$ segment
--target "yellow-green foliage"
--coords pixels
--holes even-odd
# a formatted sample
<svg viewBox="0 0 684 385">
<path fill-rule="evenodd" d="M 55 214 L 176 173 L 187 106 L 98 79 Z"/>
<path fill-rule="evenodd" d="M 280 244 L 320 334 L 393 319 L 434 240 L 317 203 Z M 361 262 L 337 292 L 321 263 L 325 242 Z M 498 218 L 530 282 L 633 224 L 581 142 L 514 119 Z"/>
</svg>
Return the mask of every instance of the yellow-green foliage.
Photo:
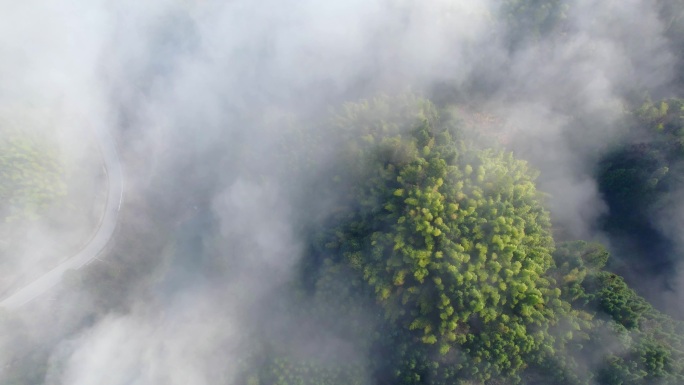
<svg viewBox="0 0 684 385">
<path fill-rule="evenodd" d="M 469 148 L 457 139 L 453 124 L 441 120 L 434 106 L 428 101 L 410 95 L 395 99 L 384 98 L 347 107 L 337 119 L 337 128 L 350 143 L 344 145 L 341 156 L 354 166 L 349 181 L 355 186 L 350 193 L 350 210 L 342 227 L 330 245 L 338 250 L 374 290 L 387 318 L 414 332 L 424 344 L 435 344 L 443 356 L 453 351 L 466 352 L 469 358 L 462 372 L 482 380 L 493 374 L 514 374 L 533 360 L 539 351 L 552 349 L 554 341 L 546 329 L 555 322 L 560 301 L 545 273 L 552 265 L 553 242 L 549 232 L 550 222 L 526 164 L 507 153 Z"/>
<path fill-rule="evenodd" d="M 63 170 L 55 149 L 38 135 L 5 127 L 0 127 L 0 198 L 2 206 L 2 219 L 6 221 L 35 218 L 57 198 L 66 194 L 66 186 L 63 179 Z"/>
</svg>

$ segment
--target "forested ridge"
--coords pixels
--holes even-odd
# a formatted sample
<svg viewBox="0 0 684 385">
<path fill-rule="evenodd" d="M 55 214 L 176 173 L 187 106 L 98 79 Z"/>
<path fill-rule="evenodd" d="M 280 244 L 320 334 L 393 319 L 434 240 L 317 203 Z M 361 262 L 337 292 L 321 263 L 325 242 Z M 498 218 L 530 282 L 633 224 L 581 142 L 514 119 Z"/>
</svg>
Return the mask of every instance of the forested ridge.
<svg viewBox="0 0 684 385">
<path fill-rule="evenodd" d="M 322 295 L 332 301 L 325 283 L 343 272 L 351 287 L 333 292 L 334 301 L 350 306 L 350 299 L 375 306 L 377 331 L 365 342 L 376 355 L 364 365 L 382 382 L 414 384 L 487 383 L 630 384 L 679 383 L 684 379 L 682 335 L 684 324 L 658 311 L 626 285 L 623 278 L 606 268 L 612 258 L 601 244 L 581 241 L 553 242 L 548 211 L 544 207 L 544 195 L 535 189 L 535 174 L 525 162 L 504 151 L 482 148 L 467 139 L 454 116 L 445 111 L 443 117 L 431 102 L 412 95 L 379 98 L 346 105 L 330 119 L 334 132 L 344 138 L 336 153 L 338 169 L 326 169 L 318 185 L 332 186 L 328 194 L 337 194 L 340 201 L 315 236 L 310 255 L 303 260 L 304 282 L 315 282 L 301 289 L 313 296 Z M 300 374 L 280 377 L 281 383 L 318 383 Z M 299 367 L 286 355 L 279 364 L 286 373 Z"/>
<path fill-rule="evenodd" d="M 649 99 L 629 113 L 633 119 L 629 129 L 630 140 L 626 144 L 609 151 L 598 166 L 597 174 L 601 189 L 609 206 L 611 214 L 604 219 L 603 225 L 608 232 L 625 240 L 626 246 L 637 250 L 631 263 L 646 263 L 641 267 L 650 272 L 661 272 L 671 270 L 676 264 L 676 252 L 674 246 L 653 218 L 660 215 L 678 199 L 676 191 L 683 186 L 682 171 L 684 156 L 684 101 L 680 99 L 667 99 L 654 102 Z M 652 258 L 644 258 L 644 254 L 657 254 Z"/>
</svg>

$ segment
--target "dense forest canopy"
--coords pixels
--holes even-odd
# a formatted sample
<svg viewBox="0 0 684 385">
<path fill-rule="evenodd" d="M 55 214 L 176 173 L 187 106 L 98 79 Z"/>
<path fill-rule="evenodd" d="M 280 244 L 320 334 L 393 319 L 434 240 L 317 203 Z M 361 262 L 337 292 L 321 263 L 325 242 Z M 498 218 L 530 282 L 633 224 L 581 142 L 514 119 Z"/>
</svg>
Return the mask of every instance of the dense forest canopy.
<svg viewBox="0 0 684 385">
<path fill-rule="evenodd" d="M 458 135 L 428 101 L 409 97 L 406 102 L 385 98 L 346 107 L 347 119 L 339 119 L 339 131 L 362 125 L 363 129 L 343 156 L 360 161 L 358 168 L 363 175 L 358 183 L 340 181 L 342 185 L 355 186 L 350 207 L 343 215 L 342 224 L 328 244 L 372 287 L 387 316 L 407 330 L 415 330 L 423 343 L 437 345 L 440 353 L 446 356 L 454 346 L 457 356 L 468 350 L 477 362 L 486 357 L 484 370 L 474 367 L 463 371 L 504 373 L 517 371 L 525 361 L 524 357 L 550 338 L 543 330 L 551 323 L 558 294 L 543 276 L 552 263 L 548 215 L 540 204 L 534 185 L 525 164 L 508 154 L 470 148 L 453 137 Z M 388 120 L 368 121 L 367 116 L 377 116 L 375 109 L 397 109 L 410 116 L 402 122 L 415 122 L 404 129 Z M 535 324 L 540 330 L 530 334 L 525 330 Z M 492 350 L 485 351 L 479 346 L 493 344 Z"/>
<path fill-rule="evenodd" d="M 599 165 L 597 175 L 600 187 L 609 209 L 609 215 L 605 216 L 603 226 L 614 239 L 618 249 L 624 251 L 629 264 L 633 264 L 649 274 L 665 274 L 671 282 L 673 269 L 678 265 L 679 251 L 672 237 L 674 223 L 661 223 L 658 218 L 667 217 L 666 211 L 675 210 L 683 187 L 682 173 L 684 165 L 684 101 L 680 99 L 667 99 L 656 102 L 648 100 L 631 113 L 632 121 L 629 132 L 630 141 L 608 152 Z"/>
<path fill-rule="evenodd" d="M 611 258 L 602 244 L 577 241 L 554 245 L 548 211 L 544 207 L 544 196 L 534 188 L 536 173 L 510 153 L 479 147 L 470 141 L 454 113 L 440 110 L 429 101 L 409 93 L 394 97 L 383 96 L 342 106 L 326 123 L 340 145 L 331 150 L 334 161 L 319 166 L 318 176 L 309 180 L 324 197 L 337 196 L 327 216 L 317 217 L 306 257 L 302 260 L 296 299 L 287 309 L 303 307 L 306 321 L 328 325 L 327 332 L 351 342 L 357 350 L 373 352 L 370 360 L 337 359 L 333 362 L 316 356 L 293 354 L 274 340 L 256 350 L 263 363 L 245 370 L 244 380 L 252 383 L 303 384 L 365 383 L 369 378 L 380 383 L 421 384 L 483 383 L 568 384 L 648 384 L 654 382 L 673 385 L 683 380 L 684 325 L 655 310 L 617 275 L 605 269 Z M 304 203 L 317 208 L 315 196 L 310 196 Z"/>
</svg>

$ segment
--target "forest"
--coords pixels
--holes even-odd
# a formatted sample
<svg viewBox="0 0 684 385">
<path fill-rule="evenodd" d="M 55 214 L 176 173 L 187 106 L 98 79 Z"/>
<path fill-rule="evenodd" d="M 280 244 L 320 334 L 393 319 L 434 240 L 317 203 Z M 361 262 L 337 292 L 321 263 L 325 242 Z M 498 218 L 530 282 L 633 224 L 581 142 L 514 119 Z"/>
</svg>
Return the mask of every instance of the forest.
<svg viewBox="0 0 684 385">
<path fill-rule="evenodd" d="M 544 207 L 544 196 L 535 186 L 536 173 L 528 164 L 502 149 L 483 148 L 466 136 L 456 117 L 443 113 L 428 100 L 407 94 L 396 97 L 383 97 L 347 104 L 332 116 L 329 135 L 340 135 L 332 161 L 311 184 L 331 187 L 323 196 L 336 195 L 337 206 L 308 232 L 312 241 L 302 262 L 300 283 L 294 283 L 297 300 L 317 305 L 307 309 L 307 316 L 324 324 L 349 314 L 373 313 L 371 325 L 342 325 L 336 332 L 374 351 L 371 362 L 351 362 L 340 368 L 308 358 L 295 357 L 267 343 L 257 354 L 264 363 L 245 372 L 246 382 L 294 384 L 363 383 L 369 370 L 378 383 L 417 384 L 523 383 L 528 384 L 678 384 L 684 377 L 684 324 L 653 307 L 615 273 L 613 258 L 602 244 L 580 240 L 554 240 L 549 212 Z M 605 221 L 607 230 L 619 234 L 633 231 L 634 241 L 654 247 L 659 240 L 635 226 L 646 221 L 635 217 L 655 208 L 674 181 L 667 176 L 682 161 L 681 139 L 683 108 L 680 100 L 666 100 L 657 105 L 649 101 L 633 112 L 637 131 L 647 130 L 650 143 L 631 143 L 606 155 L 597 172 L 610 205 L 616 207 Z M 639 202 L 640 213 L 627 209 Z M 316 198 L 307 196 L 304 200 L 308 206 Z"/>
<path fill-rule="evenodd" d="M 65 273 L 58 288 L 16 312 L 0 308 L 0 384 L 369 385 L 678 385 L 684 383 L 684 318 L 681 289 L 684 164 L 684 1 L 609 2 L 600 7 L 578 0 L 499 0 L 454 21 L 460 2 L 435 1 L 435 12 L 408 0 L 384 5 L 377 25 L 398 28 L 370 42 L 337 45 L 335 28 L 326 26 L 317 43 L 280 46 L 279 34 L 292 34 L 288 23 L 276 24 L 262 47 L 250 39 L 226 56 L 211 55 L 223 45 L 225 20 L 209 32 L 182 7 L 144 26 L 151 62 L 137 63 L 145 49 L 104 45 L 123 57 L 107 63 L 104 79 L 126 79 L 105 91 L 124 171 L 126 189 L 114 237 L 92 263 Z M 93 173 L 80 175 L 54 137 L 19 128 L 21 119 L 0 109 L 0 289 L 6 293 L 32 275 L 16 270 L 20 242 L 46 243 L 30 228 L 94 227 L 106 199 L 100 195 L 106 174 L 90 138 L 84 140 Z M 643 5 L 658 33 L 655 48 L 630 36 L 632 18 Z M 435 54 L 426 47 L 444 42 L 465 47 L 455 58 L 443 58 L 450 48 L 439 48 L 428 73 L 415 69 L 410 57 Z M 453 23 L 483 19 L 484 31 L 438 38 Z M 416 46 L 391 35 L 417 26 L 436 24 Z M 457 66 L 461 61 L 470 64 L 462 77 L 437 76 L 442 64 Z M 91 234 L 63 240 L 62 254 L 78 249 Z M 112 41 L 140 42 L 123 28 Z M 360 7 L 346 22 L 369 23 Z M 247 6 L 235 10 L 235 21 L 254 16 Z M 300 70 L 318 59 L 325 63 L 321 72 Z M 305 53 L 292 64 L 282 49 Z M 364 68 L 356 78 L 345 71 L 356 64 Z M 591 71 L 605 64 L 609 69 L 600 77 Z M 334 74 L 337 61 L 345 61 L 344 70 Z M 592 199 L 577 198 L 580 186 Z M 40 271 L 56 265 L 42 260 Z M 9 100 L 0 88 L 0 101 Z"/>
</svg>

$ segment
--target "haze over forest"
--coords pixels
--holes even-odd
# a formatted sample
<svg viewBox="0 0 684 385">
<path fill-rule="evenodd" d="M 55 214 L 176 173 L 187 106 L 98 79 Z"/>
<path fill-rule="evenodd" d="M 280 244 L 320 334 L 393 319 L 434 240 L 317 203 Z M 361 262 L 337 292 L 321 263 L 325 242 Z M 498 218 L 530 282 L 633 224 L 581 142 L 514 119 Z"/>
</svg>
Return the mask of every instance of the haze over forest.
<svg viewBox="0 0 684 385">
<path fill-rule="evenodd" d="M 0 19 L 0 301 L 0 384 L 73 385 L 374 385 L 397 384 L 577 385 L 684 384 L 684 61 L 684 0 L 318 0 L 43 1 L 29 0 L 1 5 Z M 45 274 L 71 262 L 80 251 L 88 261 L 61 274 L 57 285 L 46 284 Z M 6 303 L 31 284 L 36 297 L 20 307 Z M 99 241 L 104 249 L 88 252 Z"/>
</svg>

